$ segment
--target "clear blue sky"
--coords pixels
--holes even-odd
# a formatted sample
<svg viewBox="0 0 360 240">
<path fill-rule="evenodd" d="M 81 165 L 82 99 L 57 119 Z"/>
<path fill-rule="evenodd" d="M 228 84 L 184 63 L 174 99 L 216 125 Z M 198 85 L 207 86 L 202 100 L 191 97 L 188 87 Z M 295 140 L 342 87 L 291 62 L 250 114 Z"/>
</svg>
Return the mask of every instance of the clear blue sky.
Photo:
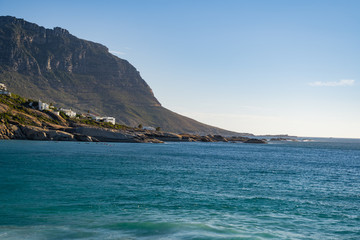
<svg viewBox="0 0 360 240">
<path fill-rule="evenodd" d="M 259 134 L 277 134 L 284 133 L 301 136 L 342 137 L 360 137 L 360 1 L 354 0 L 323 1 L 319 0 L 279 0 L 249 1 L 233 0 L 209 0 L 173 1 L 169 0 L 59 1 L 38 1 L 0 0 L 0 14 L 15 16 L 49 28 L 57 26 L 67 29 L 75 36 L 104 44 L 115 54 L 133 64 L 151 87 L 159 101 L 167 108 L 206 123 L 231 130 Z"/>
</svg>

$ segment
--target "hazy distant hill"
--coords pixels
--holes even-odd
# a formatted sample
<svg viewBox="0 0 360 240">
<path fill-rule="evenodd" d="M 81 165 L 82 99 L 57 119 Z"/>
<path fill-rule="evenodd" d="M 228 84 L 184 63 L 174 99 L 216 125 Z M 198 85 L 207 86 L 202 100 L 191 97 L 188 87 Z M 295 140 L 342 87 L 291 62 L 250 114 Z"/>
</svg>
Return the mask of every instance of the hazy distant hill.
<svg viewBox="0 0 360 240">
<path fill-rule="evenodd" d="M 152 126 L 160 126 L 164 131 L 202 133 L 229 135 L 234 133 L 204 124 L 175 113 L 161 106 L 148 85 L 141 77 L 138 71 L 127 61 L 110 54 L 107 48 L 100 44 L 80 39 L 70 34 L 67 30 L 57 27 L 53 29 L 46 29 L 35 24 L 16 18 L 7 16 L 0 18 L 0 81 L 6 84 L 11 91 L 31 99 L 38 99 L 64 107 L 70 107 L 75 110 L 84 112 L 89 110 L 98 114 L 116 117 L 117 122 L 131 126 L 136 126 L 140 124 Z"/>
</svg>

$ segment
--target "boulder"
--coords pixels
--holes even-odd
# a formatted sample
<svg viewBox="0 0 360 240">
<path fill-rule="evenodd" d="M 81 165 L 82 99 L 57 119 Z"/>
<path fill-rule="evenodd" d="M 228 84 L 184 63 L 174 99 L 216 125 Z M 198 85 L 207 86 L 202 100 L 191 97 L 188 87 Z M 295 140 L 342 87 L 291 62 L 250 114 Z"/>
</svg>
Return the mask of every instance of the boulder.
<svg viewBox="0 0 360 240">
<path fill-rule="evenodd" d="M 89 136 L 80 134 L 74 134 L 74 136 L 77 141 L 92 142 L 93 142 L 93 138 Z"/>
<path fill-rule="evenodd" d="M 228 140 L 224 137 L 220 135 L 207 135 L 214 141 L 221 142 L 219 141 L 224 142 L 228 142 Z"/>
<path fill-rule="evenodd" d="M 250 143 L 261 144 L 265 144 L 268 142 L 266 140 L 262 139 L 249 139 L 244 142 L 245 143 Z"/>
<path fill-rule="evenodd" d="M 77 140 L 74 137 L 74 135 L 66 132 L 55 130 L 49 130 L 47 131 L 46 132 L 47 136 L 49 140 L 60 141 L 72 141 Z"/>
<path fill-rule="evenodd" d="M 45 140 L 66 141 L 73 141 L 75 140 L 73 134 L 68 133 L 66 132 L 54 130 L 49 130 L 33 126 L 20 126 L 21 131 L 26 139 L 33 140 Z"/>
<path fill-rule="evenodd" d="M 214 142 L 214 140 L 208 136 L 202 136 L 201 138 L 200 136 L 200 141 L 203 142 Z"/>
</svg>

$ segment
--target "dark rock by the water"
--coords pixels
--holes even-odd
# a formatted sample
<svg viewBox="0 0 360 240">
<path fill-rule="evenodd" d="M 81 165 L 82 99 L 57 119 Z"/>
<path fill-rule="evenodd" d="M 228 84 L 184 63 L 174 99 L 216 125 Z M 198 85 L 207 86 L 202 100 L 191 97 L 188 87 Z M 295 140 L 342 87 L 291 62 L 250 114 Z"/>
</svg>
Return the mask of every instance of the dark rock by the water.
<svg viewBox="0 0 360 240">
<path fill-rule="evenodd" d="M 247 140 L 243 143 L 248 143 L 261 144 L 265 144 L 268 142 L 266 140 L 262 139 L 249 139 Z"/>
</svg>

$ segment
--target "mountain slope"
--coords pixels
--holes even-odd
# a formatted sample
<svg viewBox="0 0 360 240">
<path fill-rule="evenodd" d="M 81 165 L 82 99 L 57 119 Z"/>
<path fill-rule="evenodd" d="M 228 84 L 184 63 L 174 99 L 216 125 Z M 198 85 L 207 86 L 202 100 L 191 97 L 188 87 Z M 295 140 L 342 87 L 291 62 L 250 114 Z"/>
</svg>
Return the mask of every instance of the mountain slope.
<svg viewBox="0 0 360 240">
<path fill-rule="evenodd" d="M 200 123 L 192 119 L 182 116 L 162 107 L 147 84 L 141 77 L 138 71 L 127 61 L 110 54 L 107 48 L 100 44 L 80 39 L 70 34 L 67 30 L 57 27 L 53 29 L 46 29 L 35 24 L 16 18 L 7 16 L 0 18 L 0 82 L 5 83 L 10 90 L 27 98 L 38 99 L 64 107 L 70 107 L 77 111 L 88 111 L 103 115 L 114 116 L 119 123 L 134 126 L 140 124 L 154 126 L 160 126 L 163 130 L 177 132 L 186 132 L 202 134 L 220 134 L 227 135 L 235 133 Z"/>
</svg>

